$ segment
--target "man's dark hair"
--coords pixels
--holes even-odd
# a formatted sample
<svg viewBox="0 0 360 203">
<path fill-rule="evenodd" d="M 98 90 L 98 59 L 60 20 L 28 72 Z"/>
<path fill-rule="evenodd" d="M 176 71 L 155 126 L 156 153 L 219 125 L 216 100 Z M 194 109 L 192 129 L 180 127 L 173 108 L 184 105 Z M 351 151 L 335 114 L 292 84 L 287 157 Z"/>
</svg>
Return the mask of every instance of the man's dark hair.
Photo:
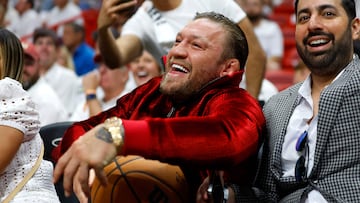
<svg viewBox="0 0 360 203">
<path fill-rule="evenodd" d="M 37 43 L 36 42 L 38 38 L 46 37 L 50 37 L 53 41 L 56 47 L 58 47 L 61 43 L 60 44 L 60 39 L 54 31 L 50 29 L 44 28 L 36 28 L 33 35 L 33 43 Z"/>
<path fill-rule="evenodd" d="M 67 23 L 66 22 L 65 26 L 70 26 L 76 34 L 77 33 L 81 33 L 82 35 L 82 40 L 85 40 L 85 27 L 82 25 L 74 21 L 72 21 Z"/>
<path fill-rule="evenodd" d="M 355 4 L 354 0 L 341 0 L 341 3 L 347 14 L 350 21 L 356 17 L 356 11 Z M 295 13 L 297 13 L 298 8 L 298 4 L 299 0 L 295 0 Z"/>
<path fill-rule="evenodd" d="M 31 8 L 34 8 L 34 0 L 28 0 L 26 1 L 30 4 Z"/>
<path fill-rule="evenodd" d="M 224 60 L 231 58 L 235 58 L 239 60 L 240 64 L 240 68 L 242 71 L 245 67 L 248 55 L 248 45 L 247 40 L 244 33 L 239 26 L 228 18 L 221 14 L 220 14 L 213 12 L 206 12 L 202 13 L 197 13 L 194 19 L 198 19 L 205 18 L 217 23 L 221 24 L 227 32 L 228 33 L 226 43 L 224 48 L 224 52 L 221 57 Z"/>
</svg>

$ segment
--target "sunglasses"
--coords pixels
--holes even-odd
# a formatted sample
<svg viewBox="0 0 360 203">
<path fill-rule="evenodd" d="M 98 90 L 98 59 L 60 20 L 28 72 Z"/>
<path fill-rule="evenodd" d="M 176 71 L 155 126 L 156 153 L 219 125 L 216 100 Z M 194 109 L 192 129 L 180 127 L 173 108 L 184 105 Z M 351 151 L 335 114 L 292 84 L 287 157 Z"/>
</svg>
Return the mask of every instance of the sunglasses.
<svg viewBox="0 0 360 203">
<path fill-rule="evenodd" d="M 306 131 L 304 131 L 300 136 L 298 139 L 295 147 L 297 152 L 301 152 L 302 154 L 297 161 L 295 167 L 295 177 L 296 181 L 300 182 L 301 181 L 305 181 L 307 178 L 307 167 L 309 166 L 305 166 L 306 162 L 306 160 L 305 155 L 309 156 L 308 137 L 308 132 Z"/>
</svg>

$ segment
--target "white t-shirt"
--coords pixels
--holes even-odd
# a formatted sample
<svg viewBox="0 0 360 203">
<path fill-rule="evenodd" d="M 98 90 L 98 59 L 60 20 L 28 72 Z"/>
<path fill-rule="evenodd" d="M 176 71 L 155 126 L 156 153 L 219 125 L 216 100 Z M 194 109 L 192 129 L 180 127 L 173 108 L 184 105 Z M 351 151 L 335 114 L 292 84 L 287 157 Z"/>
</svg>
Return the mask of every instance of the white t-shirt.
<svg viewBox="0 0 360 203">
<path fill-rule="evenodd" d="M 46 81 L 55 91 L 60 99 L 67 110 L 69 115 L 73 112 L 78 102 L 82 95 L 82 90 L 81 79 L 76 76 L 75 72 L 62 66 L 59 64 L 55 63 L 43 76 Z"/>
<path fill-rule="evenodd" d="M 11 162 L 0 175 L 0 202 L 2 202 L 8 195 L 19 183 L 30 170 L 37 160 L 41 150 L 42 144 L 42 140 L 39 133 L 40 125 L 38 113 L 35 108 L 35 104 L 31 99 L 27 92 L 23 90 L 20 83 L 10 78 L 0 79 L 0 125 L 8 126 L 17 129 L 23 133 L 24 137 L 21 145 Z M 52 179 L 53 171 L 53 166 L 51 162 L 42 159 L 40 166 L 35 173 L 11 202 L 13 203 L 34 202 L 39 202 L 46 203 L 50 202 L 54 203 L 59 202 Z M 8 136 L 5 134 L 1 134 L 1 136 Z"/>
<path fill-rule="evenodd" d="M 19 38 L 26 36 L 31 35 L 35 29 L 41 26 L 41 22 L 39 21 L 39 17 L 38 13 L 34 10 L 33 9 L 29 9 L 21 15 L 19 16 L 18 20 L 14 21 L 16 22 L 12 24 L 7 28 L 16 34 Z"/>
<path fill-rule="evenodd" d="M 254 31 L 258 39 L 268 58 L 273 57 L 281 57 L 283 56 L 284 48 L 284 44 L 283 35 L 281 30 L 278 24 L 275 22 L 264 19 L 260 21 L 260 23 L 255 28 L 254 26 Z"/>
<path fill-rule="evenodd" d="M 237 23 L 246 17 L 245 12 L 241 9 L 237 3 L 232 0 L 182 0 L 180 5 L 177 8 L 170 11 L 158 11 L 162 17 L 167 22 L 157 26 L 154 20 L 150 16 L 147 11 L 152 8 L 152 1 L 146 0 L 138 10 L 125 24 L 122 30 L 122 35 L 132 34 L 138 36 L 141 40 L 144 48 L 151 53 L 158 61 L 164 54 L 165 56 L 175 40 L 177 33 L 194 18 L 197 12 L 207 12 L 212 11 L 223 14 L 232 20 Z"/>
<path fill-rule="evenodd" d="M 28 93 L 36 104 L 38 109 L 41 126 L 44 126 L 52 123 L 64 121 L 68 120 L 68 114 L 63 104 L 56 93 L 51 86 L 47 83 L 43 77 L 40 77 L 36 83 L 32 87 L 28 89 Z"/>
<path fill-rule="evenodd" d="M 79 103 L 74 112 L 70 118 L 70 121 L 81 121 L 89 118 L 90 116 L 89 117 L 90 111 L 89 113 L 89 109 L 86 105 L 85 96 L 84 94 L 83 98 Z M 100 97 L 99 100 L 100 104 L 102 108 L 102 111 L 105 111 L 115 106 L 118 99 L 129 92 L 125 90 L 122 92 L 117 96 L 106 102 L 103 101 L 103 97 Z"/>
<path fill-rule="evenodd" d="M 46 25 L 51 27 L 54 26 L 59 26 L 59 25 L 60 24 L 64 24 L 66 21 L 73 20 L 77 23 L 83 26 L 84 22 L 84 21 L 81 15 L 82 13 L 80 7 L 75 4 L 70 0 L 64 8 L 60 9 L 60 8 L 56 6 L 48 13 L 42 13 L 41 15 Z M 58 27 L 58 28 L 57 32 L 59 36 L 62 36 L 63 32 L 63 26 Z"/>
</svg>

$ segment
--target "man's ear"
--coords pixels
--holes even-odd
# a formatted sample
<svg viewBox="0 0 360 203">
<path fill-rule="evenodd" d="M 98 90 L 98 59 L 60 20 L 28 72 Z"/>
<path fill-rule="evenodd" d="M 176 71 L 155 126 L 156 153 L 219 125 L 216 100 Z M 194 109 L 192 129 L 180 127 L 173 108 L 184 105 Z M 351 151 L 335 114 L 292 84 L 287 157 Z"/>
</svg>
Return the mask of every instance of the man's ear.
<svg viewBox="0 0 360 203">
<path fill-rule="evenodd" d="M 223 64 L 224 66 L 220 73 L 220 75 L 221 77 L 227 75 L 231 75 L 232 73 L 240 70 L 240 64 L 239 60 L 235 58 L 231 58 L 231 59 L 226 60 L 224 64 Z"/>
<path fill-rule="evenodd" d="M 352 23 L 353 36 L 352 36 L 354 40 L 360 39 L 360 20 L 359 18 L 355 18 Z"/>
</svg>

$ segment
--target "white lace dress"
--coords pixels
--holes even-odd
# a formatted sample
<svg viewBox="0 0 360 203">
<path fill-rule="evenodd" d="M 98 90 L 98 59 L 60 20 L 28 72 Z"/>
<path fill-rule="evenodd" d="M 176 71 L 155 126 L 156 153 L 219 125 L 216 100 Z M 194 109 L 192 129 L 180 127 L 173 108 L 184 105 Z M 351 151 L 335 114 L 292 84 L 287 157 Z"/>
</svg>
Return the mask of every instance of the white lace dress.
<svg viewBox="0 0 360 203">
<path fill-rule="evenodd" d="M 11 163 L 7 167 L 4 172 L 0 174 L 0 201 L 1 203 L 31 169 L 35 163 L 41 151 L 42 140 L 39 134 L 40 124 L 38 114 L 35 108 L 35 104 L 24 90 L 19 82 L 9 78 L 0 80 L 0 125 L 10 126 L 19 130 L 24 134 L 23 142 Z M 51 162 L 43 160 L 40 166 L 32 178 L 27 183 L 11 202 L 14 203 L 25 203 L 29 202 L 44 203 L 51 203 L 59 202 L 54 186 L 52 182 L 53 167 Z M 7 136 L 5 135 L 0 132 L 0 136 Z"/>
</svg>

